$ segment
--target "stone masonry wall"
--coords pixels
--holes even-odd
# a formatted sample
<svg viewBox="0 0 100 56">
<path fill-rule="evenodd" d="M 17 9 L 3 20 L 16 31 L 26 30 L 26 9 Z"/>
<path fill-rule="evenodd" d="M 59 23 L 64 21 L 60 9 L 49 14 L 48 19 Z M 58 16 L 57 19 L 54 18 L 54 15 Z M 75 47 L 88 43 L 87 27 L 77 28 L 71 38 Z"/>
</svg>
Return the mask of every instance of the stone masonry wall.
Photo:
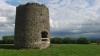
<svg viewBox="0 0 100 56">
<path fill-rule="evenodd" d="M 29 3 L 25 5 L 21 5 L 16 8 L 16 14 L 15 29 L 15 47 L 18 48 L 33 48 L 42 49 L 47 48 L 50 44 L 50 31 L 49 16 L 49 11 L 47 7 L 46 6 L 35 3 L 30 3 L 29 5 Z M 42 41 L 43 37 L 42 39 L 41 35 L 42 37 L 41 33 L 42 31 L 46 31 L 48 33 L 47 38 L 45 38 L 43 39 L 48 39 L 46 41 Z"/>
</svg>

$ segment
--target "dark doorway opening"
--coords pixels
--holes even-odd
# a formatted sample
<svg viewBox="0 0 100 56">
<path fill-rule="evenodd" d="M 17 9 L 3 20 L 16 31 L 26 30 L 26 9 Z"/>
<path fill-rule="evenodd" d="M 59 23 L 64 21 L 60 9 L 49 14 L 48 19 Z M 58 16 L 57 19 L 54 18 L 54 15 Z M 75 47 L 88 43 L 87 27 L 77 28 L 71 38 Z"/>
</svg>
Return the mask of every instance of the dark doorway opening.
<svg viewBox="0 0 100 56">
<path fill-rule="evenodd" d="M 44 38 L 48 38 L 48 32 L 44 31 L 41 32 L 41 37 Z"/>
</svg>

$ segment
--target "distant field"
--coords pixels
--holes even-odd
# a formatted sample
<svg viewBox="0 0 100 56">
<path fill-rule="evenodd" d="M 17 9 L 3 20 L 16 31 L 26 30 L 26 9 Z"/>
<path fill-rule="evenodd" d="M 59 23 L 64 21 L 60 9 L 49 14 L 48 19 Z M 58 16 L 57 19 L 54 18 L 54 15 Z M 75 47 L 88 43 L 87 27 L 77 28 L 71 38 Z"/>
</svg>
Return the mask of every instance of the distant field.
<svg viewBox="0 0 100 56">
<path fill-rule="evenodd" d="M 47 49 L 41 50 L 27 49 L 17 50 L 12 47 L 14 46 L 8 45 L 3 45 L 1 46 L 0 44 L 0 56 L 100 56 L 100 45 L 91 45 L 93 44 L 89 45 L 85 45 L 71 44 L 53 44 L 55 45 L 51 45 L 51 47 Z"/>
</svg>

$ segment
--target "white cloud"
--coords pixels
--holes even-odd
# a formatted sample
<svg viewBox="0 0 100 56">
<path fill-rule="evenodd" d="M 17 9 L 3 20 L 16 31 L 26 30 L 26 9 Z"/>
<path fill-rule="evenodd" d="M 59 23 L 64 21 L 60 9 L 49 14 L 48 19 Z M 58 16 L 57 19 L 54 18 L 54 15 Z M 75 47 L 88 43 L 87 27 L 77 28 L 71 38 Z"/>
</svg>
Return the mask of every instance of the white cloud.
<svg viewBox="0 0 100 56">
<path fill-rule="evenodd" d="M 69 4 L 69 6 L 65 5 L 64 7 L 60 7 L 54 6 L 53 9 L 55 7 L 57 9 L 53 10 L 57 12 L 53 12 L 57 14 L 53 15 L 54 18 L 51 20 L 54 20 L 53 23 L 55 26 L 56 27 L 52 28 L 56 30 L 54 31 L 58 30 L 56 31 L 61 30 L 62 31 L 63 29 L 63 31 L 67 30 L 65 31 L 70 30 L 72 32 L 76 32 L 76 33 L 80 31 L 83 32 L 94 32 L 98 30 L 99 32 L 100 28 L 100 27 L 98 27 L 100 23 L 99 24 L 99 19 L 98 18 L 100 17 L 97 13 L 96 10 L 97 12 L 99 8 L 100 8 L 98 4 L 100 4 L 100 1 L 98 0 L 96 0 L 97 5 L 96 3 L 94 6 L 92 5 L 88 7 L 87 8 L 88 4 L 86 0 L 77 0 L 79 1 L 76 0 L 71 1 L 73 2 L 69 1 L 70 6 Z M 98 23 L 98 25 L 93 25 L 97 23 Z M 57 5 L 59 5 L 58 3 Z"/>
<path fill-rule="evenodd" d="M 0 17 L 0 22 L 6 22 L 7 20 L 7 18 L 5 17 Z"/>
<path fill-rule="evenodd" d="M 50 12 L 50 17 L 51 29 L 52 31 L 56 31 L 58 32 L 63 31 L 75 33 L 86 32 L 94 32 L 98 31 L 99 33 L 100 27 L 99 28 L 100 24 L 99 26 L 100 22 L 99 24 L 100 20 L 99 22 L 100 14 L 100 0 L 14 0 L 16 1 L 20 3 L 20 4 L 24 4 L 28 2 L 37 2 L 46 4 L 49 8 Z M 14 26 L 14 22 L 15 10 L 15 6 L 11 5 L 6 3 L 6 1 L 14 1 L 12 0 L 0 0 L 0 17 L 3 17 L 7 19 L 3 19 L 6 23 L 6 25 L 4 24 L 7 28 L 8 26 L 8 29 L 11 29 L 9 30 L 13 29 L 12 32 L 14 29 L 13 30 Z M 9 23 L 8 25 L 7 27 L 7 23 Z"/>
<path fill-rule="evenodd" d="M 16 7 L 6 3 L 7 0 L 0 0 L 0 36 L 4 35 L 2 34 L 4 33 L 11 34 L 9 33 L 14 32 L 14 26 L 11 25 L 15 23 L 14 22 L 15 18 L 14 20 L 15 14 L 15 9 Z"/>
</svg>

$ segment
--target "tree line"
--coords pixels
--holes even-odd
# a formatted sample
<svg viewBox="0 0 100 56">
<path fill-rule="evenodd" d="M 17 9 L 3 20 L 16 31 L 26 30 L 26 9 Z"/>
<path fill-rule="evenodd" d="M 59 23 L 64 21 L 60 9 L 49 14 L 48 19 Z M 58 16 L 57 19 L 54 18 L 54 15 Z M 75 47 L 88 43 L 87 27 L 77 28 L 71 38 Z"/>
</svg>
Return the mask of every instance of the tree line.
<svg viewBox="0 0 100 56">
<path fill-rule="evenodd" d="M 100 44 L 100 41 L 98 40 L 91 40 L 86 37 L 82 36 L 81 36 L 78 38 L 65 37 L 61 37 L 63 38 L 59 37 L 55 37 L 51 38 L 51 43 L 54 44 L 86 44 L 95 43 Z M 3 38 L 4 39 L 0 40 L 0 44 L 13 44 L 14 42 L 14 36 L 3 36 Z"/>
<path fill-rule="evenodd" d="M 1 41 L 0 39 L 0 44 L 13 44 L 14 42 L 14 36 L 4 36 L 3 36 Z"/>
<path fill-rule="evenodd" d="M 79 38 L 75 39 L 68 37 L 63 38 L 57 37 L 53 38 L 51 38 L 51 43 L 56 44 L 89 44 L 91 42 L 86 38 Z"/>
</svg>

